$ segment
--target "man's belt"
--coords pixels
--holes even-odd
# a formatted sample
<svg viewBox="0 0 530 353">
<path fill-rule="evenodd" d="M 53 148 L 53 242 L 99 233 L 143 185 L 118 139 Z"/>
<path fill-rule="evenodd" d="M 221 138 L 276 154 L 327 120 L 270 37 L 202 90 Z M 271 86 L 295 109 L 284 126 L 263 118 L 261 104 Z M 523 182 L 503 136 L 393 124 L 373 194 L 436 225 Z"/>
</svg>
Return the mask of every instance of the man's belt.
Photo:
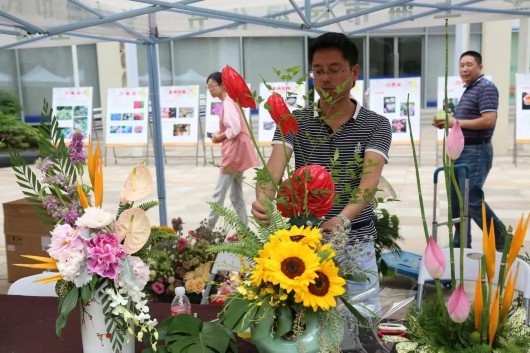
<svg viewBox="0 0 530 353">
<path fill-rule="evenodd" d="M 477 145 L 486 144 L 491 142 L 491 138 L 465 138 L 464 146 L 473 145 Z"/>
</svg>

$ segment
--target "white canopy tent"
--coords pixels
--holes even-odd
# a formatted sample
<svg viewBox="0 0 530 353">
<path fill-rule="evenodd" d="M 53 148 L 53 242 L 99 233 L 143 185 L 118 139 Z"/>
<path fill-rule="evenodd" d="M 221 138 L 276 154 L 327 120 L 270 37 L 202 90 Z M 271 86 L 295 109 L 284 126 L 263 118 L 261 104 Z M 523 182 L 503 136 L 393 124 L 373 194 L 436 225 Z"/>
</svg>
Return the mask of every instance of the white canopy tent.
<svg viewBox="0 0 530 353">
<path fill-rule="evenodd" d="M 148 56 L 149 87 L 153 116 L 153 137 L 157 178 L 158 198 L 160 202 L 160 224 L 167 224 L 165 183 L 161 133 L 159 86 L 160 86 L 157 44 L 189 37 L 271 36 L 316 35 L 329 31 L 342 32 L 350 36 L 376 33 L 381 30 L 393 30 L 444 25 L 444 18 L 450 18 L 452 24 L 481 22 L 506 19 L 525 18 L 530 17 L 530 0 L 324 0 L 183 0 L 174 2 L 151 0 L 0 0 L 0 49 L 83 44 L 98 41 L 114 41 L 145 45 Z"/>
</svg>

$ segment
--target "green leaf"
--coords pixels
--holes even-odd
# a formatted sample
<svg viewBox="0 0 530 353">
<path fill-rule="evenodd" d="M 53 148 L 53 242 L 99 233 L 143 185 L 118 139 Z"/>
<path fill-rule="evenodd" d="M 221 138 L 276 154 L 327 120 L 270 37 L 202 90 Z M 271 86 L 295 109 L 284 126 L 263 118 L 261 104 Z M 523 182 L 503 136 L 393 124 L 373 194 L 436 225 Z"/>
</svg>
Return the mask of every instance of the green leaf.
<svg viewBox="0 0 530 353">
<path fill-rule="evenodd" d="M 339 297 L 348 310 L 352 313 L 362 326 L 363 325 L 368 325 L 368 321 L 367 320 L 356 308 L 352 306 L 344 296 L 339 296 Z"/>
<path fill-rule="evenodd" d="M 73 289 L 64 297 L 60 299 L 59 304 L 59 315 L 56 321 L 56 334 L 61 337 L 62 330 L 66 324 L 68 316 L 72 310 L 76 307 L 79 296 L 79 290 Z"/>
<path fill-rule="evenodd" d="M 275 339 L 281 337 L 291 331 L 293 327 L 293 318 L 291 310 L 289 306 L 284 306 L 278 309 L 278 326 L 276 332 L 274 333 L 274 337 Z"/>
<path fill-rule="evenodd" d="M 271 333 L 273 324 L 274 324 L 274 315 L 263 315 L 261 316 L 260 316 L 252 332 L 252 337 L 256 340 L 260 340 L 266 337 Z"/>
<path fill-rule="evenodd" d="M 239 322 L 247 312 L 249 308 L 249 301 L 246 300 L 239 297 L 230 297 L 228 303 L 221 314 L 220 318 L 219 323 L 224 325 L 229 331 L 234 331 Z"/>
</svg>

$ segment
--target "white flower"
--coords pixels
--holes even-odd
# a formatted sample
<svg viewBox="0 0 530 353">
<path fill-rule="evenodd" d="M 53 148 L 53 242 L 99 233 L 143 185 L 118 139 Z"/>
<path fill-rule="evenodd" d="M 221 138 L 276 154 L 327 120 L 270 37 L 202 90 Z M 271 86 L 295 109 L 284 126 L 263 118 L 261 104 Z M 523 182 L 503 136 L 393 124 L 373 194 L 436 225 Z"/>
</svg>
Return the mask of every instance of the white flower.
<svg viewBox="0 0 530 353">
<path fill-rule="evenodd" d="M 75 277 L 79 274 L 81 266 L 84 264 L 85 258 L 85 253 L 81 250 L 69 249 L 65 249 L 58 253 L 57 261 L 57 266 L 59 273 L 63 276 L 64 280 L 69 281 L 73 281 Z"/>
<path fill-rule="evenodd" d="M 84 210 L 84 214 L 79 218 L 77 219 L 76 224 L 78 226 L 83 226 L 94 229 L 99 229 L 111 224 L 114 218 L 113 215 L 105 211 L 98 207 L 89 207 Z"/>
</svg>

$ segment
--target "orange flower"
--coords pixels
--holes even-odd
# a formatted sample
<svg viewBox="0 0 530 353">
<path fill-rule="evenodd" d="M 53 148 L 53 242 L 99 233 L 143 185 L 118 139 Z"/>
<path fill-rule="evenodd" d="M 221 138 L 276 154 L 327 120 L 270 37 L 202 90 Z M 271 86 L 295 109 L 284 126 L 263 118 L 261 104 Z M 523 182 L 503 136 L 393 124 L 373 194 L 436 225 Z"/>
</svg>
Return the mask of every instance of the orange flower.
<svg viewBox="0 0 530 353">
<path fill-rule="evenodd" d="M 222 82 L 230 98 L 239 103 L 241 107 L 245 107 L 249 108 L 256 109 L 256 104 L 248 87 L 247 84 L 241 75 L 231 67 L 228 64 L 222 71 Z"/>
<path fill-rule="evenodd" d="M 488 281 L 491 285 L 495 272 L 496 253 L 495 242 L 495 237 L 494 232 L 493 219 L 491 219 L 489 230 L 489 236 L 488 231 L 485 208 L 485 204 L 483 201 L 482 206 L 483 232 L 483 247 L 484 253 L 486 257 L 486 269 L 488 277 Z"/>
<path fill-rule="evenodd" d="M 504 318 L 506 318 L 507 315 L 511 306 L 513 299 L 514 292 L 516 280 L 518 276 L 519 270 L 519 266 L 517 266 L 517 270 L 514 277 L 513 272 L 511 272 L 506 285 L 504 295 L 500 316 L 500 322 L 503 322 Z"/>
<path fill-rule="evenodd" d="M 514 235 L 510 248 L 507 260 L 506 270 L 509 271 L 523 244 L 530 219 L 530 213 L 525 222 L 523 227 L 523 219 L 524 215 L 522 215 L 519 222 Z"/>
<path fill-rule="evenodd" d="M 101 158 L 99 158 L 94 160 L 95 165 L 94 172 L 94 182 L 93 186 L 94 194 L 94 203 L 96 207 L 100 207 L 102 206 L 103 194 L 103 167 Z M 96 149 L 97 151 L 97 146 Z"/>
<path fill-rule="evenodd" d="M 290 132 L 294 134 L 298 134 L 298 125 L 296 119 L 292 115 L 284 101 L 282 97 L 278 93 L 274 93 L 267 99 L 267 103 L 270 109 L 270 114 L 274 121 L 280 128 L 281 131 L 284 135 Z"/>
<path fill-rule="evenodd" d="M 491 305 L 490 314 L 489 331 L 488 329 L 489 344 L 491 345 L 494 340 L 498 325 L 499 319 L 499 295 L 498 291 L 495 291 L 495 295 Z"/>
<path fill-rule="evenodd" d="M 474 322 L 476 331 L 481 332 L 482 328 L 482 314 L 483 306 L 482 285 L 482 281 L 480 268 L 479 267 L 478 276 L 475 285 L 474 308 Z"/>
<path fill-rule="evenodd" d="M 89 203 L 87 198 L 81 186 L 78 181 L 76 184 L 77 192 L 79 196 L 80 202 L 83 209 L 85 209 L 89 207 Z"/>
</svg>

